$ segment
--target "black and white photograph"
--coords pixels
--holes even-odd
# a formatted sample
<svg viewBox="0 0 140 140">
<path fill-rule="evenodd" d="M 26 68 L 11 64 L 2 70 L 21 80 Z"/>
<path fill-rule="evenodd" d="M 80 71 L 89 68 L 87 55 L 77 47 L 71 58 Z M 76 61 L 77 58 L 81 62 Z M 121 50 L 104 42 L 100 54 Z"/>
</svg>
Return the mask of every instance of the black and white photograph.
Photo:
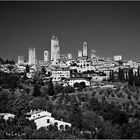
<svg viewBox="0 0 140 140">
<path fill-rule="evenodd" d="M 0 139 L 140 139 L 140 0 L 131 1 L 131 0 L 118 1 L 112 0 L 104 1 L 106 0 L 70 0 L 41 0 L 43 1 L 35 0 L 14 0 L 0 0 Z"/>
</svg>

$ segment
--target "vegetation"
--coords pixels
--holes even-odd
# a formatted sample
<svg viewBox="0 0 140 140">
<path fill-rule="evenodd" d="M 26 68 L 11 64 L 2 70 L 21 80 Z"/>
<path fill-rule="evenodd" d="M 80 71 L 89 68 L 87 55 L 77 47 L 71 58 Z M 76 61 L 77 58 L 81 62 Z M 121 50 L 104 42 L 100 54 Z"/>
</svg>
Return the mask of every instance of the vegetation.
<svg viewBox="0 0 140 140">
<path fill-rule="evenodd" d="M 73 85 L 78 88 L 78 90 L 84 92 L 73 92 L 76 90 L 70 86 L 63 87 L 62 83 L 54 85 L 52 81 L 50 80 L 46 82 L 41 81 L 41 79 L 34 79 L 30 80 L 21 78 L 21 75 L 9 73 L 0 72 L 0 84 L 1 88 L 0 93 L 0 113 L 4 113 L 8 112 L 16 115 L 15 119 L 10 119 L 6 121 L 1 118 L 0 121 L 0 138 L 5 139 L 11 138 L 18 139 L 18 138 L 23 139 L 42 139 L 40 138 L 49 139 L 95 139 L 99 139 L 103 138 L 108 139 L 118 138 L 127 139 L 140 139 L 140 120 L 140 108 L 139 104 L 140 100 L 139 95 L 140 91 L 138 83 L 139 83 L 139 70 L 136 75 L 132 74 L 132 70 L 129 70 L 128 75 L 123 75 L 126 71 L 120 69 L 117 77 L 115 72 L 110 71 L 110 82 L 112 80 L 121 82 L 121 84 L 116 85 L 116 88 L 112 89 L 111 88 L 90 90 L 84 91 L 85 87 L 85 82 Z M 46 110 L 52 113 L 52 116 L 59 120 L 61 119 L 72 124 L 72 127 L 67 129 L 66 131 L 59 131 L 55 125 L 48 128 L 40 128 L 38 131 L 33 121 L 28 121 L 25 116 L 25 113 L 29 112 L 32 109 L 39 109 Z"/>
</svg>

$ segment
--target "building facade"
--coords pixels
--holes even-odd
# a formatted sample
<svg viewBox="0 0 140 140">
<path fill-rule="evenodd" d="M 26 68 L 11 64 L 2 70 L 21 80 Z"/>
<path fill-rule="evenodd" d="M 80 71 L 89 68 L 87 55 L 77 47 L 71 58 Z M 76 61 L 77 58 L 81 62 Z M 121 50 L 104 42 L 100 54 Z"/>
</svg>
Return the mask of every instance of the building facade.
<svg viewBox="0 0 140 140">
<path fill-rule="evenodd" d="M 41 128 L 42 127 L 48 127 L 50 125 L 56 125 L 58 128 L 58 130 L 65 130 L 69 127 L 71 127 L 71 124 L 63 121 L 61 120 L 62 121 L 58 120 L 55 120 L 55 118 L 53 118 L 49 112 L 41 110 L 35 111 L 36 110 L 32 111 L 32 109 L 30 112 L 26 113 L 26 118 L 30 120 L 31 121 L 32 119 L 35 123 L 37 127 L 37 129 Z"/>
<path fill-rule="evenodd" d="M 117 55 L 115 56 L 114 57 L 114 61 L 122 61 L 122 57 L 123 59 L 122 55 Z"/>
<path fill-rule="evenodd" d="M 52 70 L 52 76 L 51 74 L 52 80 L 53 81 L 59 81 L 63 78 L 67 78 L 65 79 L 70 78 L 70 70 L 68 69 L 61 69 L 59 70 Z"/>
<path fill-rule="evenodd" d="M 90 86 L 90 81 L 89 81 L 84 78 L 74 77 L 75 78 L 70 78 L 69 82 L 68 82 L 70 86 L 72 86 L 73 87 L 75 83 L 78 83 L 85 82 L 86 87 L 87 86 Z"/>
</svg>

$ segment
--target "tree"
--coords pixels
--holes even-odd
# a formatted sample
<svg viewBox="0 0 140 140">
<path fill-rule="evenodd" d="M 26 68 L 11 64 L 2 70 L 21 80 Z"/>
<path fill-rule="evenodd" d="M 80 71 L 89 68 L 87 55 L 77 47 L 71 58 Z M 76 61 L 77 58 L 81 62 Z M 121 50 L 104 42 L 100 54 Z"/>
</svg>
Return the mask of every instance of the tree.
<svg viewBox="0 0 140 140">
<path fill-rule="evenodd" d="M 36 97 L 40 96 L 41 94 L 40 87 L 37 82 L 36 84 L 35 82 L 33 90 L 33 96 Z"/>
<path fill-rule="evenodd" d="M 79 88 L 79 83 L 75 82 L 77 83 L 73 83 L 75 84 L 73 85 L 75 88 Z"/>
<path fill-rule="evenodd" d="M 81 129 L 82 127 L 81 121 L 82 123 L 81 118 L 81 110 L 78 104 L 77 100 L 73 100 L 75 101 L 72 101 L 71 112 L 71 122 L 73 127 L 74 125 L 77 129 Z"/>
<path fill-rule="evenodd" d="M 63 89 L 63 85 L 62 84 L 58 84 L 56 85 L 55 85 L 54 89 L 56 93 L 62 93 L 64 88 Z"/>
<path fill-rule="evenodd" d="M 119 68 L 118 76 L 119 80 L 119 81 L 123 82 L 124 80 L 124 69 Z"/>
<path fill-rule="evenodd" d="M 48 132 L 46 128 L 44 127 L 39 128 L 37 131 L 36 130 L 33 134 L 32 132 L 31 139 L 50 139 L 50 137 Z"/>
<path fill-rule="evenodd" d="M 110 103 L 106 104 L 103 106 L 102 112 L 102 116 L 103 116 L 105 120 L 109 120 L 110 121 L 114 124 L 117 124 L 122 125 L 124 123 L 128 123 L 128 116 L 125 112 L 121 111 L 118 107 L 112 104 L 108 104 Z"/>
<path fill-rule="evenodd" d="M 23 94 L 24 95 L 22 95 L 15 100 L 13 106 L 12 111 L 15 115 L 20 116 L 24 115 L 25 113 L 29 111 L 28 100 L 28 96 L 27 96 Z"/>
<path fill-rule="evenodd" d="M 93 111 L 96 112 L 100 112 L 101 108 L 102 108 L 101 105 L 102 104 L 98 101 L 99 100 L 94 97 L 93 97 L 89 100 L 88 107 L 89 108 Z"/>
<path fill-rule="evenodd" d="M 53 96 L 55 94 L 54 87 L 52 81 L 52 79 L 50 79 L 50 81 L 48 83 L 48 95 Z"/>
<path fill-rule="evenodd" d="M 30 68 L 29 65 L 26 65 L 26 70 L 25 68 L 26 73 L 29 73 L 30 72 Z"/>
<path fill-rule="evenodd" d="M 0 112 L 2 113 L 6 113 L 8 111 L 7 104 L 9 100 L 8 97 L 9 93 L 2 91 L 0 93 Z"/>
<path fill-rule="evenodd" d="M 137 73 L 138 77 L 140 77 L 140 68 L 139 66 Z"/>
<path fill-rule="evenodd" d="M 112 70 L 110 70 L 109 77 L 109 81 L 114 81 L 114 71 Z"/>
<path fill-rule="evenodd" d="M 44 97 L 48 95 L 48 85 L 45 85 L 40 88 L 41 93 L 40 96 Z"/>
<path fill-rule="evenodd" d="M 69 86 L 64 87 L 63 92 L 66 93 L 72 93 L 76 90 L 74 88 L 68 85 Z"/>
<path fill-rule="evenodd" d="M 128 83 L 130 86 L 134 86 L 134 82 L 133 69 L 131 69 L 133 68 L 129 69 L 128 74 Z"/>
<path fill-rule="evenodd" d="M 50 101 L 43 97 L 37 97 L 33 98 L 30 102 L 29 100 L 29 108 L 33 110 L 38 110 L 38 109 L 42 110 L 46 110 L 51 112 L 52 110 L 52 103 Z"/>
<path fill-rule="evenodd" d="M 42 66 L 41 71 L 43 74 L 46 74 L 46 70 L 45 66 Z"/>
<path fill-rule="evenodd" d="M 140 125 L 139 120 L 136 121 L 130 124 L 131 127 L 132 139 L 139 139 L 140 137 Z"/>
<path fill-rule="evenodd" d="M 10 65 L 6 67 L 11 71 L 13 68 L 14 70 L 14 66 Z"/>
<path fill-rule="evenodd" d="M 86 86 L 85 82 L 80 82 L 79 85 L 79 89 L 82 90 L 86 87 Z"/>
<path fill-rule="evenodd" d="M 8 99 L 7 106 L 7 112 L 12 113 L 12 109 L 15 101 L 16 99 L 17 98 L 15 93 L 13 92 L 14 93 L 10 93 L 8 97 L 9 101 Z"/>
<path fill-rule="evenodd" d="M 105 122 L 103 122 L 102 125 L 102 130 L 101 128 L 102 133 L 102 137 L 105 139 L 117 139 L 121 138 L 121 127 L 120 126 L 116 124 L 114 125 L 109 121 Z M 97 134 L 99 139 L 100 139 L 100 132 Z"/>
<path fill-rule="evenodd" d="M 99 117 L 95 112 L 87 110 L 83 111 L 82 112 L 82 126 L 84 130 L 92 131 L 96 130 L 94 129 L 97 128 L 101 127 L 101 123 L 102 123 L 100 118 Z"/>
</svg>

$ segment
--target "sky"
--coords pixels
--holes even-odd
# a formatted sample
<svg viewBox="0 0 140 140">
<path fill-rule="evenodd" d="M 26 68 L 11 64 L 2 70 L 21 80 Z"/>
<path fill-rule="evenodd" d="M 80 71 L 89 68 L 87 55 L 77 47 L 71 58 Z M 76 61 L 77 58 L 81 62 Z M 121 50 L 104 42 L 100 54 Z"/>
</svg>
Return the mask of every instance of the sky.
<svg viewBox="0 0 140 140">
<path fill-rule="evenodd" d="M 4 59 L 9 59 L 13 58 L 16 62 L 18 55 L 23 55 L 28 61 L 28 47 L 36 47 L 36 54 L 38 59 L 43 59 L 43 50 L 49 50 L 50 52 L 51 45 L 50 41 L 53 35 L 57 36 L 59 40 L 60 46 L 60 50 L 61 54 L 72 53 L 73 57 L 77 56 L 78 50 L 82 49 L 82 43 L 86 41 L 88 44 L 88 54 L 90 57 L 90 52 L 92 49 L 96 50 L 98 55 L 105 58 L 108 57 L 112 57 L 115 55 L 123 55 L 124 60 L 140 60 L 140 2 L 136 1 L 134 2 L 130 1 L 126 2 L 126 1 L 121 2 L 113 1 L 76 1 L 44 1 L 40 2 L 35 1 L 9 2 L 11 1 L 4 2 L 0 1 L 0 56 Z"/>
</svg>

